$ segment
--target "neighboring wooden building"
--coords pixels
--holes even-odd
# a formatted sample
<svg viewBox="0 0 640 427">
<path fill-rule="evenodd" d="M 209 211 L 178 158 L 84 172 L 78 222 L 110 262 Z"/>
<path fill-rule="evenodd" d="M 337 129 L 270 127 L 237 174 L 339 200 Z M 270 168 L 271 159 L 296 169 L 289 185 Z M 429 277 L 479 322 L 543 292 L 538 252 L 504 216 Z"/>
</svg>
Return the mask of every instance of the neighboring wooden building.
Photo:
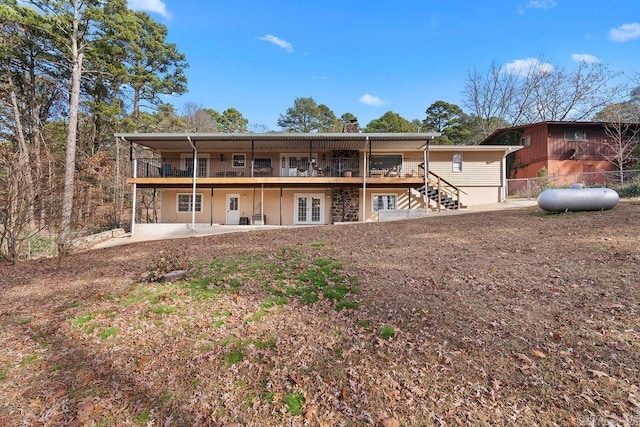
<svg viewBox="0 0 640 427">
<path fill-rule="evenodd" d="M 585 173 L 591 183 L 597 183 L 599 172 L 617 170 L 616 166 L 607 159 L 610 149 L 607 141 L 611 142 L 611 138 L 605 131 L 607 124 L 602 122 L 551 122 L 547 121 L 531 124 L 500 129 L 482 141 L 480 145 L 518 145 L 524 147 L 508 157 L 508 165 L 509 169 L 508 174 L 509 179 L 520 178 L 535 178 L 544 167 L 548 174 L 556 176 L 581 174 Z M 571 183 L 575 178 L 569 178 L 567 183 Z"/>
<path fill-rule="evenodd" d="M 429 209 L 457 209 L 465 206 L 503 201 L 506 176 L 505 159 L 507 154 L 520 148 L 511 146 L 465 146 L 433 145 L 439 133 L 391 134 L 364 133 L 304 134 L 275 133 L 263 134 L 131 134 L 115 134 L 118 140 L 131 144 L 133 168 L 129 181 L 135 195 L 137 189 L 148 188 L 159 190 L 160 210 L 159 223 L 297 225 L 380 220 L 380 211 L 425 212 Z"/>
</svg>

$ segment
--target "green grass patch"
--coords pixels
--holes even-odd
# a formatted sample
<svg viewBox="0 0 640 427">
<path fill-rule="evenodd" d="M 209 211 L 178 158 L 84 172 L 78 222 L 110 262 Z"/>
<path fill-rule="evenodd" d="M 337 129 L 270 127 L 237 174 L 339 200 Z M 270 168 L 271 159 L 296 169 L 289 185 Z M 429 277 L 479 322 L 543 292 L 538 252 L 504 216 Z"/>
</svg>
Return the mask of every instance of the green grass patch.
<svg viewBox="0 0 640 427">
<path fill-rule="evenodd" d="M 303 406 L 305 401 L 304 397 L 302 393 L 290 393 L 284 396 L 284 401 L 290 414 L 296 416 L 301 414 Z"/>
<path fill-rule="evenodd" d="M 312 247 L 317 248 L 321 248 L 325 246 L 327 244 L 324 242 L 312 242 L 311 245 Z"/>
<path fill-rule="evenodd" d="M 269 294 L 256 313 L 248 317 L 245 321 L 258 321 L 276 307 L 284 305 L 294 298 L 305 304 L 311 304 L 323 300 L 332 301 L 336 310 L 358 309 L 358 304 L 348 300 L 348 295 L 358 292 L 358 285 L 356 280 L 345 275 L 342 263 L 330 257 L 318 257 L 309 259 L 308 255 L 298 249 L 287 247 L 280 247 L 276 252 L 261 256 L 243 256 L 231 258 L 218 257 L 213 260 L 196 262 L 187 279 L 174 285 L 187 290 L 196 301 L 219 298 L 227 294 L 236 293 L 248 284 L 257 285 Z M 157 302 L 166 300 L 167 291 L 153 291 L 147 287 L 137 289 L 127 296 L 126 303 L 145 302 L 155 306 L 150 311 L 160 314 L 172 313 L 171 305 L 161 305 Z M 224 316 L 214 315 L 216 328 L 224 325 Z M 322 248 L 326 242 L 314 242 L 312 246 Z M 155 289 L 163 287 L 159 284 Z"/>
<path fill-rule="evenodd" d="M 86 325 L 89 322 L 95 319 L 97 314 L 91 313 L 86 315 L 75 319 L 74 322 L 78 327 L 82 327 Z"/>
<path fill-rule="evenodd" d="M 275 349 L 277 345 L 277 340 L 274 338 L 269 338 L 269 339 L 265 341 L 259 340 L 254 341 L 254 343 L 257 349 Z"/>
<path fill-rule="evenodd" d="M 288 300 L 285 296 L 276 295 L 265 299 L 261 305 L 261 307 L 267 309 L 287 304 Z"/>
<path fill-rule="evenodd" d="M 367 320 L 361 320 L 357 322 L 357 326 L 363 328 L 370 328 L 372 324 L 371 321 Z"/>
<path fill-rule="evenodd" d="M 136 417 L 136 421 L 137 423 L 146 425 L 150 422 L 151 418 L 150 412 L 146 410 L 142 412 Z"/>
<path fill-rule="evenodd" d="M 392 338 L 395 337 L 395 333 L 394 329 L 390 326 L 383 326 L 380 331 L 380 335 L 383 339 L 387 339 L 387 340 Z"/>
<path fill-rule="evenodd" d="M 335 311 L 339 311 L 343 309 L 355 309 L 359 308 L 359 303 L 345 300 L 346 301 L 341 301 L 337 303 L 334 307 Z"/>
<path fill-rule="evenodd" d="M 8 374 L 6 370 L 1 370 L 0 373 L 0 381 L 4 381 L 7 377 Z"/>
<path fill-rule="evenodd" d="M 22 359 L 18 364 L 19 366 L 23 366 L 29 364 L 30 364 L 38 360 L 38 355 L 34 354 L 31 354 Z"/>
<path fill-rule="evenodd" d="M 161 315 L 170 314 L 175 312 L 179 309 L 178 308 L 174 306 L 162 305 L 156 305 L 158 306 L 153 306 L 149 311 L 157 315 Z"/>
<path fill-rule="evenodd" d="M 100 338 L 104 340 L 105 340 L 117 334 L 118 330 L 118 328 L 112 327 L 108 328 L 107 328 L 100 333 Z"/>
<path fill-rule="evenodd" d="M 244 354 L 242 350 L 238 349 L 233 349 L 225 354 L 224 357 L 225 364 L 228 366 L 231 366 L 244 360 Z"/>
</svg>

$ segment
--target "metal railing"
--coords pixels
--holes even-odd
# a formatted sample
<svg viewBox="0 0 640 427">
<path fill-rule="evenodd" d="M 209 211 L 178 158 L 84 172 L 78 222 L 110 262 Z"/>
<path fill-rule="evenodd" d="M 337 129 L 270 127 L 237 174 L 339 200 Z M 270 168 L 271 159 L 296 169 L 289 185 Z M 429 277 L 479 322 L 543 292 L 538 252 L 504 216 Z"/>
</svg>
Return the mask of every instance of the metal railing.
<svg viewBox="0 0 640 427">
<path fill-rule="evenodd" d="M 204 177 L 348 177 L 362 177 L 362 172 L 360 159 L 340 159 L 310 160 L 285 156 L 269 163 L 263 161 L 252 166 L 249 160 L 241 164 L 235 164 L 230 160 L 199 158 L 197 164 L 197 177 Z M 140 178 L 150 178 L 179 177 L 188 178 L 193 177 L 193 162 L 191 158 L 179 159 L 141 158 L 137 160 L 136 176 Z M 367 172 L 367 176 L 371 178 L 414 177 L 424 177 L 424 170 L 420 168 L 421 161 L 405 161 L 400 164 L 374 164 Z"/>
</svg>

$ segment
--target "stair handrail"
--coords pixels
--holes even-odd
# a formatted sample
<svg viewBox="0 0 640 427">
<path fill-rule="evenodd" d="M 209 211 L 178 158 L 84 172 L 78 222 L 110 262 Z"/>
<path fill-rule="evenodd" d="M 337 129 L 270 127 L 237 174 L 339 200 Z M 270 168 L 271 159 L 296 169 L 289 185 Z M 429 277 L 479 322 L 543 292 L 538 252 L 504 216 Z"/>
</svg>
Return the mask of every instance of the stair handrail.
<svg viewBox="0 0 640 427">
<path fill-rule="evenodd" d="M 441 209 L 441 200 L 440 193 L 441 191 L 447 195 L 455 197 L 458 209 L 461 205 L 460 193 L 468 194 L 437 174 L 429 170 L 429 175 L 433 175 L 435 178 L 435 185 L 437 189 L 437 201 L 438 211 L 442 210 Z M 427 181 L 433 183 L 434 183 L 430 176 Z M 440 184 L 444 183 L 445 185 Z"/>
</svg>

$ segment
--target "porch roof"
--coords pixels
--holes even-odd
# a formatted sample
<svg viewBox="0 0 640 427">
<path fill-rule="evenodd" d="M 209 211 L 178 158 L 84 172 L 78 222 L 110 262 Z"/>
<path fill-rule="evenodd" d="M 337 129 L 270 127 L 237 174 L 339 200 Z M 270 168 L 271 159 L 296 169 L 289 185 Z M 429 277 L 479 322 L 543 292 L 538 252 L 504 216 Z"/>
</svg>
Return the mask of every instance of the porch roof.
<svg viewBox="0 0 640 427">
<path fill-rule="evenodd" d="M 431 143 L 436 141 L 440 134 L 436 132 L 424 133 L 268 133 L 264 134 L 250 133 L 116 133 L 114 137 L 158 151 L 183 151 L 187 148 L 191 149 L 191 140 L 198 150 L 248 150 L 252 149 L 263 151 L 305 151 L 311 148 L 315 151 L 322 150 L 355 150 L 362 151 L 371 149 L 376 151 L 423 150 Z"/>
</svg>

